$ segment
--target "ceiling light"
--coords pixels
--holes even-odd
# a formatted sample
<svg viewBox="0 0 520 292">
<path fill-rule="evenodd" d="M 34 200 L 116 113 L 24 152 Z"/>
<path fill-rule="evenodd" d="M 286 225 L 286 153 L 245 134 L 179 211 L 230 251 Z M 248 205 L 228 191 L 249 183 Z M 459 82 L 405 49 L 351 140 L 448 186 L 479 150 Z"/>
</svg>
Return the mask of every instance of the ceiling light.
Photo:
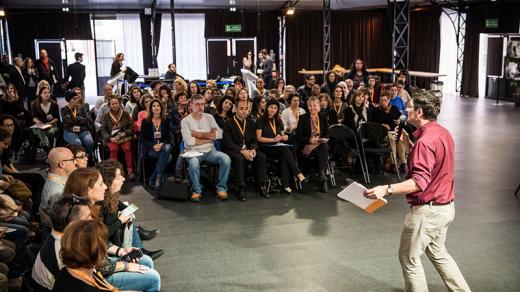
<svg viewBox="0 0 520 292">
<path fill-rule="evenodd" d="M 236 7 L 230 7 L 230 11 L 232 12 L 236 12 Z"/>
<path fill-rule="evenodd" d="M 288 7 L 286 13 L 286 15 L 293 15 L 295 12 L 295 8 L 293 5 L 292 7 Z"/>
<path fill-rule="evenodd" d="M 62 10 L 64 12 L 69 12 L 69 8 L 67 7 L 63 7 Z"/>
<path fill-rule="evenodd" d="M 4 17 L 5 15 L 5 11 L 3 7 L 0 7 L 0 17 Z"/>
</svg>

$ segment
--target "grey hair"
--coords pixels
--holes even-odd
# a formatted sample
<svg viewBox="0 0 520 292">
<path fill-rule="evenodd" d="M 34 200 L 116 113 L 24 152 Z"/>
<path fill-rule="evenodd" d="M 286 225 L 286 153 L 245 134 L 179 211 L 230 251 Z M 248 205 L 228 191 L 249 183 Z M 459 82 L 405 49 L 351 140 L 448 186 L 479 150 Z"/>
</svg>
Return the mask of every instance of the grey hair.
<svg viewBox="0 0 520 292">
<path fill-rule="evenodd" d="M 421 109 L 423 113 L 423 118 L 427 120 L 436 120 L 438 115 L 439 115 L 442 102 L 442 98 L 436 95 L 430 91 L 423 91 L 421 92 L 417 92 L 413 97 L 414 109 Z"/>
</svg>

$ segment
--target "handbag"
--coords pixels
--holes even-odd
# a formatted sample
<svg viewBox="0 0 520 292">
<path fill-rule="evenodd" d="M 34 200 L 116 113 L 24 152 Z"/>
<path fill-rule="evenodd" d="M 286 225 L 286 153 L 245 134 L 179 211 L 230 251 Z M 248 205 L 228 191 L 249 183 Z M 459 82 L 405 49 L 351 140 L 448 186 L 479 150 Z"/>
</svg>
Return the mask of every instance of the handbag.
<svg viewBox="0 0 520 292">
<path fill-rule="evenodd" d="M 32 194 L 31 190 L 27 187 L 27 185 L 20 180 L 16 179 L 13 179 L 10 184 L 10 186 L 8 189 L 8 193 L 13 197 L 18 200 L 25 201 L 31 198 Z"/>
</svg>

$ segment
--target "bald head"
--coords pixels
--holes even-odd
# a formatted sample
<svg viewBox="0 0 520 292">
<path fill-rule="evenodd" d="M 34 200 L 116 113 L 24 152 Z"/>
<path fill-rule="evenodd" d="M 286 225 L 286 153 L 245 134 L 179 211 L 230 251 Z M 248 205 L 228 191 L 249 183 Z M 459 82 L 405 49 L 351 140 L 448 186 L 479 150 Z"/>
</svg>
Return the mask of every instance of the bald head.
<svg viewBox="0 0 520 292">
<path fill-rule="evenodd" d="M 51 169 L 51 173 L 63 176 L 68 176 L 76 168 L 75 165 L 74 156 L 70 149 L 63 147 L 58 147 L 51 149 L 48 155 L 48 161 L 50 165 Z"/>
</svg>

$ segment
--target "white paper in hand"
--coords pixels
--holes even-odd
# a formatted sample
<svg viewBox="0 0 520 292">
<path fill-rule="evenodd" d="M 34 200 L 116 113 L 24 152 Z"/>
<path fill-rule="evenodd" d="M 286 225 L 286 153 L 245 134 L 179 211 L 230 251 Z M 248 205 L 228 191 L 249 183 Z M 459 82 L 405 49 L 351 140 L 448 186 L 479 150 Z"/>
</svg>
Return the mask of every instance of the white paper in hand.
<svg viewBox="0 0 520 292">
<path fill-rule="evenodd" d="M 196 151 L 187 151 L 180 155 L 183 158 L 189 158 L 201 156 L 203 155 L 203 153 Z"/>
<path fill-rule="evenodd" d="M 387 204 L 387 200 L 383 198 L 377 199 L 370 199 L 365 197 L 364 192 L 368 189 L 357 182 L 353 182 L 339 193 L 336 195 L 342 199 L 350 202 L 369 213 L 371 213 L 383 206 Z"/>
</svg>

